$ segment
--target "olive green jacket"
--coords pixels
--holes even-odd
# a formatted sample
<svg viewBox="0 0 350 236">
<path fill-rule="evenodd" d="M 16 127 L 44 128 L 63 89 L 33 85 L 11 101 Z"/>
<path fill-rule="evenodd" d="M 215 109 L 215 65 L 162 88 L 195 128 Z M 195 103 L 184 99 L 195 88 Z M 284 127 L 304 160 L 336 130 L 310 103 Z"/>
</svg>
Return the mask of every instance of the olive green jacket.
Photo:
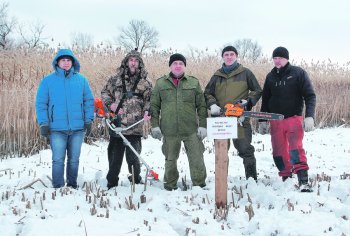
<svg viewBox="0 0 350 236">
<path fill-rule="evenodd" d="M 152 92 L 151 99 L 151 124 L 153 128 L 159 126 L 163 134 L 167 136 L 184 135 L 189 135 L 197 132 L 197 127 L 202 127 L 206 128 L 206 124 L 207 112 L 205 100 L 199 81 L 194 76 L 185 75 L 180 81 L 177 88 L 174 84 L 169 74 L 158 79 Z"/>
<path fill-rule="evenodd" d="M 257 103 L 261 96 L 262 90 L 256 78 L 252 72 L 248 69 L 240 65 L 237 69 L 228 74 L 224 73 L 221 69 L 217 70 L 211 78 L 204 91 L 208 109 L 211 105 L 216 104 L 222 108 L 228 103 L 232 103 L 238 99 L 244 99 L 248 100 L 248 97 L 251 101 L 253 106 Z"/>
<path fill-rule="evenodd" d="M 217 70 L 211 78 L 205 89 L 204 93 L 208 110 L 212 104 L 216 104 L 222 108 L 227 104 L 235 101 L 239 99 L 243 99 L 250 100 L 253 107 L 257 103 L 261 96 L 262 90 L 255 76 L 249 69 L 239 65 L 239 67 L 228 74 L 224 73 L 221 69 Z M 238 138 L 245 138 L 244 128 L 250 124 L 250 119 L 246 118 L 243 123 L 244 126 L 238 125 Z"/>
</svg>

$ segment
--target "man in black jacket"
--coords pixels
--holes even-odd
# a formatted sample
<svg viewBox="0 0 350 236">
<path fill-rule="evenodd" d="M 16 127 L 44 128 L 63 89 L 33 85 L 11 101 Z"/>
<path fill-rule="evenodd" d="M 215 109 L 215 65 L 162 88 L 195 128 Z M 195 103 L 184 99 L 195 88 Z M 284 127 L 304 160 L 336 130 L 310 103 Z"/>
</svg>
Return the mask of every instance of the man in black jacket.
<svg viewBox="0 0 350 236">
<path fill-rule="evenodd" d="M 266 76 L 266 80 L 263 89 L 261 111 L 266 112 L 280 113 L 284 115 L 284 120 L 278 121 L 270 121 L 270 128 L 274 162 L 279 170 L 279 174 L 284 181 L 294 173 L 298 176 L 299 185 L 301 192 L 307 192 L 311 191 L 308 182 L 308 172 L 309 167 L 307 163 L 307 159 L 302 145 L 302 141 L 304 136 L 304 130 L 307 132 L 314 129 L 314 119 L 316 100 L 316 96 L 311 82 L 306 72 L 301 67 L 293 66 L 289 63 L 289 53 L 287 49 L 283 47 L 278 47 L 273 52 L 273 61 L 275 66 L 270 73 Z M 264 134 L 268 133 L 268 123 L 265 121 L 260 121 L 259 126 L 259 133 Z M 305 114 L 305 119 L 302 117 L 304 102 L 306 107 Z"/>
</svg>

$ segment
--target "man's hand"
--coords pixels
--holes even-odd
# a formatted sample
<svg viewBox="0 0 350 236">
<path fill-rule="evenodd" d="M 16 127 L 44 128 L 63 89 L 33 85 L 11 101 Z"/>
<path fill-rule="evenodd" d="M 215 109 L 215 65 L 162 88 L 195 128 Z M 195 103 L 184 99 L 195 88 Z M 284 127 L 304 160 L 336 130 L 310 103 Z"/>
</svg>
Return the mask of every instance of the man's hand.
<svg viewBox="0 0 350 236">
<path fill-rule="evenodd" d="M 40 132 L 41 136 L 46 137 L 44 138 L 48 138 L 50 133 L 49 126 L 47 125 L 41 125 L 40 128 Z"/>
<path fill-rule="evenodd" d="M 314 119 L 311 117 L 306 117 L 304 120 L 304 128 L 305 132 L 307 132 L 311 131 L 315 129 L 314 124 Z"/>
<path fill-rule="evenodd" d="M 152 128 L 151 131 L 151 136 L 155 139 L 161 140 L 162 136 L 162 135 L 161 131 L 159 127 L 154 127 L 156 128 Z"/>
<path fill-rule="evenodd" d="M 110 106 L 110 110 L 113 112 L 115 112 L 118 106 L 116 103 L 112 103 Z"/>
<path fill-rule="evenodd" d="M 207 135 L 207 129 L 202 127 L 198 127 L 197 134 L 197 135 L 202 141 Z"/>
<path fill-rule="evenodd" d="M 210 114 L 216 116 L 220 115 L 221 113 L 221 109 L 218 105 L 214 104 L 210 106 Z"/>
<path fill-rule="evenodd" d="M 149 115 L 148 111 L 146 111 L 145 110 L 144 115 L 143 119 L 144 117 L 144 121 L 149 121 L 151 119 L 151 115 Z"/>
<path fill-rule="evenodd" d="M 269 133 L 269 129 L 268 124 L 267 122 L 259 122 L 258 133 L 263 134 L 261 135 L 267 134 Z"/>
</svg>

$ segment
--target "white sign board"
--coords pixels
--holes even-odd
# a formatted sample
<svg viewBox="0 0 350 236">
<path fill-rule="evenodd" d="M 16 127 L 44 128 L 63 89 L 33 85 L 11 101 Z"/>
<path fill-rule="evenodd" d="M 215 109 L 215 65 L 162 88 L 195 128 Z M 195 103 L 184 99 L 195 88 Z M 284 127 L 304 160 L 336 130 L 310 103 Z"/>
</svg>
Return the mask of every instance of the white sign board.
<svg viewBox="0 0 350 236">
<path fill-rule="evenodd" d="M 237 118 L 235 117 L 214 117 L 216 118 L 210 117 L 212 118 L 207 118 L 207 135 L 208 139 L 230 139 L 237 138 Z"/>
</svg>

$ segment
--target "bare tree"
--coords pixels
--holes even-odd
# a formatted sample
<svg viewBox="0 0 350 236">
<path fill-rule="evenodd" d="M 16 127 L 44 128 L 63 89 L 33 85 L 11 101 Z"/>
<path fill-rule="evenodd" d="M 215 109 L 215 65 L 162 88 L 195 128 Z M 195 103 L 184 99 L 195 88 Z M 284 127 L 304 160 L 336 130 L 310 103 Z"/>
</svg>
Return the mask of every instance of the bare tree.
<svg viewBox="0 0 350 236">
<path fill-rule="evenodd" d="M 25 31 L 24 25 L 19 25 L 18 30 L 21 37 L 22 42 L 26 47 L 31 48 L 35 48 L 40 46 L 44 46 L 48 45 L 45 42 L 46 38 L 43 37 L 43 33 L 44 31 L 45 25 L 43 24 L 38 20 L 35 22 L 30 24 L 29 29 Z"/>
<path fill-rule="evenodd" d="M 71 42 L 74 48 L 75 45 L 78 49 L 87 49 L 93 46 L 93 36 L 89 34 L 80 32 L 75 32 L 71 34 Z"/>
<path fill-rule="evenodd" d="M 9 18 L 7 13 L 9 4 L 7 3 L 2 3 L 0 6 L 0 47 L 4 49 L 8 49 L 9 48 L 13 45 L 14 41 L 15 40 L 11 38 L 11 34 L 12 34 L 16 26 L 17 22 L 15 18 Z"/>
<path fill-rule="evenodd" d="M 235 41 L 233 44 L 236 48 L 239 54 L 240 58 L 244 59 L 245 60 L 250 60 L 254 62 L 258 60 L 262 55 L 262 48 L 256 41 L 254 42 L 250 39 L 244 38 L 246 39 L 240 39 Z"/>
<path fill-rule="evenodd" d="M 141 53 L 148 49 L 156 48 L 158 45 L 158 36 L 159 34 L 156 29 L 148 25 L 145 21 L 139 20 L 131 20 L 127 27 L 122 27 L 120 30 L 120 34 L 117 40 L 118 44 L 124 48 L 128 50 L 132 50 L 137 47 Z"/>
</svg>

